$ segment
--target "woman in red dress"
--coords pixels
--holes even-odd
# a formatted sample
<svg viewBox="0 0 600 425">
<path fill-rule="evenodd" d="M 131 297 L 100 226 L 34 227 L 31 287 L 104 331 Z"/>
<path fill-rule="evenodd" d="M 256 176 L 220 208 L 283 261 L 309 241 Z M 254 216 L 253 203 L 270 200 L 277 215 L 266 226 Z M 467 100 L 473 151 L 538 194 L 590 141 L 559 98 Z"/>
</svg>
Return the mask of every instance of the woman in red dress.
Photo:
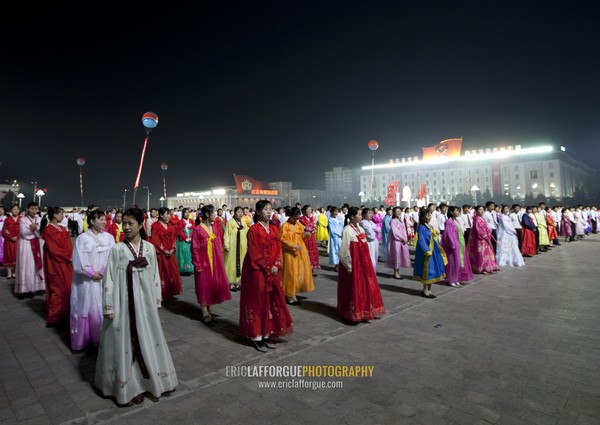
<svg viewBox="0 0 600 425">
<path fill-rule="evenodd" d="M 349 224 L 345 226 L 342 235 L 342 243 L 339 254 L 340 258 L 337 293 L 338 297 L 338 303 L 337 307 L 338 313 L 343 319 L 355 323 L 374 319 L 386 313 L 374 270 L 372 264 L 365 232 L 359 225 L 362 219 L 360 210 L 352 206 L 348 211 Z"/>
<path fill-rule="evenodd" d="M 255 349 L 264 353 L 266 348 L 275 348 L 269 338 L 283 336 L 292 334 L 293 322 L 286 304 L 280 274 L 282 266 L 281 241 L 277 226 L 268 222 L 273 210 L 268 200 L 261 200 L 256 203 L 255 223 L 249 230 L 247 235 L 248 247 L 242 270 L 241 285 L 239 329 L 242 336 L 251 340 Z"/>
<path fill-rule="evenodd" d="M 169 224 L 171 216 L 168 208 L 160 208 L 158 212 L 159 220 L 151 226 L 152 236 L 152 244 L 155 246 L 161 283 L 161 290 L 163 303 L 167 304 L 173 297 L 182 293 L 182 283 L 178 267 L 176 253 L 176 228 Z"/>
<path fill-rule="evenodd" d="M 44 257 L 43 266 L 46 279 L 46 326 L 51 327 L 63 322 L 68 323 L 70 316 L 70 299 L 73 271 L 72 258 L 73 248 L 69 231 L 58 224 L 63 221 L 64 211 L 61 207 L 49 208 L 41 224 L 41 235 L 45 242 L 43 250 Z"/>
<path fill-rule="evenodd" d="M 17 251 L 17 246 L 19 234 L 19 228 L 21 216 L 20 213 L 20 209 L 17 205 L 13 205 L 10 210 L 11 214 L 6 219 L 2 231 L 2 236 L 4 239 L 4 266 L 7 267 L 7 279 L 15 279 L 15 271 Z"/>
<path fill-rule="evenodd" d="M 302 215 L 299 220 L 303 225 L 305 229 L 305 236 L 304 241 L 308 251 L 312 269 L 313 269 L 312 276 L 316 277 L 315 269 L 321 269 L 320 265 L 319 252 L 316 240 L 316 234 L 317 222 L 310 205 L 304 205 L 302 208 Z"/>
</svg>

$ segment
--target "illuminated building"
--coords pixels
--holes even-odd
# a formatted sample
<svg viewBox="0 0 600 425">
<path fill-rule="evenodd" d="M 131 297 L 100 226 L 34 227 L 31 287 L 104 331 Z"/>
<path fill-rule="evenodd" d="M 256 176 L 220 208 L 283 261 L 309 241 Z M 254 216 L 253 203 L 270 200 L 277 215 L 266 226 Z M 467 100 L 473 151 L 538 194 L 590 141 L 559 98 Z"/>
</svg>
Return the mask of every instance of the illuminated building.
<svg viewBox="0 0 600 425">
<path fill-rule="evenodd" d="M 379 202 L 384 201 L 388 186 L 397 179 L 401 187 L 409 186 L 412 194 L 411 202 L 415 202 L 416 195 L 423 184 L 427 187 L 428 197 L 427 202 L 448 202 L 457 195 L 464 194 L 474 196 L 473 189 L 480 190 L 483 195 L 489 193 L 491 199 L 505 195 L 523 199 L 527 194 L 535 197 L 539 195 L 556 198 L 571 197 L 577 189 L 583 188 L 586 180 L 595 170 L 568 155 L 565 148 L 546 145 L 527 147 L 517 145 L 483 149 L 465 150 L 462 155 L 459 147 L 458 153 L 448 157 L 443 149 L 436 150 L 437 155 L 430 155 L 426 158 L 411 157 L 391 160 L 387 163 L 362 166 L 360 174 L 360 188 L 362 202 Z M 370 191 L 372 170 L 373 172 L 373 192 Z M 438 148 L 444 141 L 434 147 L 422 150 Z"/>
</svg>

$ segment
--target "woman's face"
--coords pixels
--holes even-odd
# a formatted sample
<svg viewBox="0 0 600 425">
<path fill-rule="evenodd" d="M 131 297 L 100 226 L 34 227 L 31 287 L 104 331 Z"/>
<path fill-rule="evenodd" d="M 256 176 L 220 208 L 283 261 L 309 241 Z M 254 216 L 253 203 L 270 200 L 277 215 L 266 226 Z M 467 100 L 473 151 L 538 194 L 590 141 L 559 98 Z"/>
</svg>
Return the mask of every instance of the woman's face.
<svg viewBox="0 0 600 425">
<path fill-rule="evenodd" d="M 358 224 L 362 219 L 362 212 L 359 210 L 356 216 L 350 218 L 350 222 L 353 224 Z"/>
<path fill-rule="evenodd" d="M 53 218 L 54 221 L 58 223 L 62 222 L 64 218 L 64 212 L 63 210 L 59 210 L 59 212 L 56 212 Z"/>
<path fill-rule="evenodd" d="M 122 224 L 123 222 L 123 231 L 128 239 L 131 240 L 138 236 L 140 231 L 141 226 L 136 220 L 133 216 L 127 216 L 123 217 Z"/>
<path fill-rule="evenodd" d="M 339 211 L 337 210 L 333 210 L 331 213 L 331 217 L 334 218 L 336 218 L 339 213 Z"/>
<path fill-rule="evenodd" d="M 159 217 L 162 222 L 167 223 L 170 221 L 171 215 L 169 211 L 167 210 Z"/>
<path fill-rule="evenodd" d="M 370 221 L 371 219 L 372 221 L 373 214 L 374 214 L 372 210 L 369 210 L 366 214 L 365 219 Z"/>
<path fill-rule="evenodd" d="M 19 207 L 17 206 L 13 206 L 11 210 L 12 215 L 16 217 L 18 215 L 19 211 Z"/>
<path fill-rule="evenodd" d="M 267 222 L 270 218 L 272 214 L 272 206 L 269 204 L 267 204 L 263 209 L 263 210 L 258 213 L 259 219 L 260 221 Z"/>
<path fill-rule="evenodd" d="M 305 212 L 304 215 L 308 217 L 311 216 L 313 211 L 311 207 L 308 207 Z"/>
<path fill-rule="evenodd" d="M 477 216 L 478 216 L 482 217 L 484 213 L 484 208 L 482 207 L 478 207 L 480 208 L 477 208 L 476 212 Z"/>
<path fill-rule="evenodd" d="M 34 217 L 39 211 L 39 207 L 36 205 L 27 208 L 27 212 L 30 217 Z"/>
<path fill-rule="evenodd" d="M 293 215 L 295 216 L 291 216 L 288 218 L 288 222 L 293 225 L 295 225 L 299 219 L 300 216 L 298 215 Z"/>
<path fill-rule="evenodd" d="M 187 219 L 185 220 L 189 219 L 190 212 L 188 211 L 190 210 L 186 210 L 182 215 L 183 219 Z"/>
<path fill-rule="evenodd" d="M 396 218 L 400 218 L 401 214 L 401 209 L 399 208 L 395 208 L 393 211 L 393 217 Z"/>
<path fill-rule="evenodd" d="M 243 216 L 243 210 L 241 209 L 239 209 L 235 211 L 235 220 L 236 218 L 239 222 Z"/>
<path fill-rule="evenodd" d="M 122 223 L 123 221 L 122 217 L 122 213 L 117 213 L 115 216 L 115 222 L 118 224 Z"/>
<path fill-rule="evenodd" d="M 460 216 L 461 210 L 459 209 L 454 209 L 452 212 L 451 216 L 455 218 L 458 218 Z"/>
<path fill-rule="evenodd" d="M 103 230 L 105 228 L 106 224 L 106 218 L 104 215 L 99 217 L 92 221 L 92 229 L 98 232 Z"/>
<path fill-rule="evenodd" d="M 509 212 L 509 208 L 508 206 L 504 206 L 502 209 L 502 214 L 508 214 Z"/>
<path fill-rule="evenodd" d="M 213 210 L 210 214 L 208 218 L 210 223 L 213 223 L 215 220 L 217 216 L 217 212 Z"/>
</svg>

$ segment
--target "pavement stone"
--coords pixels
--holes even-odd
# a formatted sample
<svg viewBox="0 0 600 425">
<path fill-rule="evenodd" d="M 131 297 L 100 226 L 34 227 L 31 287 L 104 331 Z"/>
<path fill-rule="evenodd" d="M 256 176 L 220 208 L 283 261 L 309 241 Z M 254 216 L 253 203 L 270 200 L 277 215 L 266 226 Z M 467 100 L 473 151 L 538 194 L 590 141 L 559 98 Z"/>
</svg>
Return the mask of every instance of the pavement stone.
<svg viewBox="0 0 600 425">
<path fill-rule="evenodd" d="M 515 269 L 506 268 L 494 275 L 479 276 L 459 290 L 443 284 L 433 285 L 436 301 L 420 298 L 421 285 L 409 277 L 411 270 L 402 270 L 405 280 L 392 279 L 390 270 L 379 264 L 378 278 L 387 314 L 378 320 L 352 326 L 338 319 L 336 312 L 337 282 L 324 254 L 312 294 L 301 294 L 302 306 L 289 306 L 294 320 L 294 335 L 277 344 L 277 349 L 264 354 L 256 352 L 238 333 L 239 293 L 234 293 L 232 301 L 212 307 L 221 322 L 211 329 L 202 324 L 191 277 L 183 277 L 184 293 L 159 313 L 180 381 L 177 391 L 158 400 L 148 396 L 142 405 L 122 409 L 100 395 L 93 387 L 96 351 L 70 352 L 68 330 L 44 328 L 44 296 L 19 301 L 12 295 L 13 283 L 0 276 L 0 421 L 1 425 L 192 424 L 303 424 L 307 423 L 346 424 L 511 424 L 600 424 L 600 335 L 596 329 L 600 319 L 597 254 L 600 238 L 597 234 L 526 260 L 525 268 Z M 264 382 L 293 381 L 288 378 L 227 377 L 227 366 L 300 366 L 304 365 L 373 365 L 373 378 L 326 378 L 325 382 L 341 381 L 343 388 L 258 388 Z M 320 378 L 303 378 L 310 385 Z"/>
</svg>

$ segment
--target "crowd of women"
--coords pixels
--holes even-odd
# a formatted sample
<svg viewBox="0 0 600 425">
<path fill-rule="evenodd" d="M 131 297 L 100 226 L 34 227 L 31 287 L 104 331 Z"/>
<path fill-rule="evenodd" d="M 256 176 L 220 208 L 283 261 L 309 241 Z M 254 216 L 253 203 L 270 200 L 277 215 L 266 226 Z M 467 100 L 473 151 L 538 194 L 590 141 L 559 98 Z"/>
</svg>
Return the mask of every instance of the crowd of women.
<svg viewBox="0 0 600 425">
<path fill-rule="evenodd" d="M 321 254 L 326 251 L 329 263 L 338 275 L 337 308 L 340 318 L 352 323 L 370 321 L 386 313 L 376 277 L 380 261 L 401 281 L 403 269 L 412 269 L 412 275 L 423 284 L 422 297 L 433 299 L 432 284 L 442 281 L 455 288 L 473 279 L 473 273 L 491 274 L 503 267 L 523 267 L 524 257 L 536 255 L 560 245 L 559 234 L 570 242 L 596 232 L 597 210 L 581 208 L 498 206 L 491 201 L 475 208 L 431 204 L 421 208 L 365 208 L 331 206 L 314 211 L 310 205 L 274 209 L 265 199 L 256 203 L 255 209 L 200 206 L 199 210 L 159 208 L 143 211 L 135 207 L 124 211 L 102 211 L 93 206 L 88 207 L 83 225 L 72 227 L 77 211 L 66 214 L 62 208 L 49 208 L 43 215 L 34 201 L 23 211 L 15 204 L 6 216 L 0 209 L 2 261 L 7 270 L 7 278 L 15 281 L 14 292 L 19 299 L 45 294 L 46 326 L 69 326 L 72 351 L 99 346 L 95 383 L 104 395 L 114 397 L 121 406 L 142 402 L 147 391 L 157 397 L 176 388 L 177 376 L 161 327 L 158 310 L 183 292 L 181 276 L 193 275 L 195 293 L 204 325 L 213 326 L 218 322 L 210 308 L 232 299 L 232 293 L 240 291 L 239 331 L 261 353 L 274 348 L 279 337 L 292 334 L 293 322 L 289 307 L 302 304 L 297 294 L 312 292 Z"/>
</svg>

